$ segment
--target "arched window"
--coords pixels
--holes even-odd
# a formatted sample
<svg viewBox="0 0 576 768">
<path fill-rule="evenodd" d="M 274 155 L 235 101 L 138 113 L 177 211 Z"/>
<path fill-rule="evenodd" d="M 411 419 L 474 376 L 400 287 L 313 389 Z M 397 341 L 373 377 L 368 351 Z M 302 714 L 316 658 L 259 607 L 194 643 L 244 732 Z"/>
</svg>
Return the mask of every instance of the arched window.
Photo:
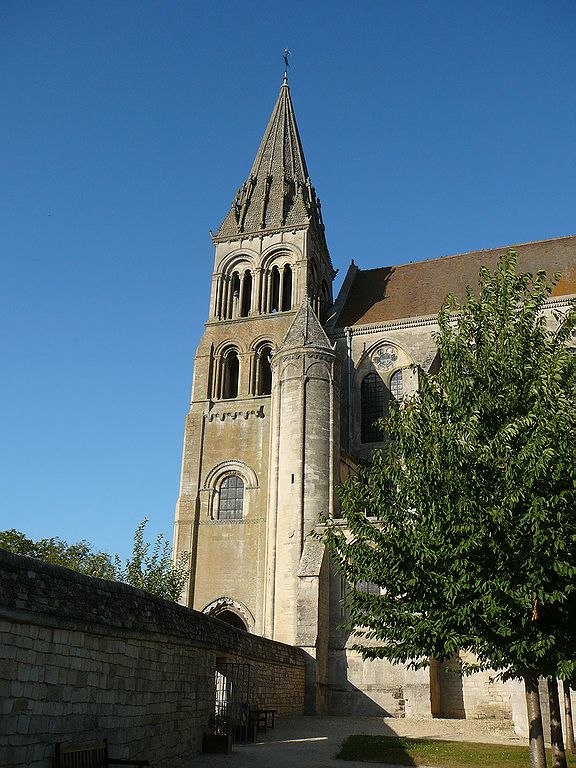
<svg viewBox="0 0 576 768">
<path fill-rule="evenodd" d="M 223 358 L 222 377 L 222 398 L 227 399 L 236 398 L 238 394 L 239 372 L 239 358 L 236 349 L 230 349 L 225 354 Z"/>
<path fill-rule="evenodd" d="M 244 484 L 241 478 L 235 474 L 225 476 L 220 485 L 218 505 L 217 519 L 221 520 L 242 519 L 243 515 Z"/>
<path fill-rule="evenodd" d="M 241 292 L 241 296 L 240 317 L 246 317 L 250 314 L 252 293 L 252 276 L 251 272 L 247 270 L 244 274 Z"/>
<path fill-rule="evenodd" d="M 318 304 L 318 316 L 322 323 L 326 320 L 327 310 L 330 305 L 330 293 L 329 288 L 327 283 L 324 279 L 321 285 L 321 290 L 319 299 Z"/>
<path fill-rule="evenodd" d="M 401 403 L 403 399 L 403 383 L 402 370 L 396 370 L 392 375 L 390 381 L 390 392 L 392 397 L 396 402 Z"/>
<path fill-rule="evenodd" d="M 227 317 L 230 319 L 234 317 L 235 313 L 235 309 L 238 305 L 239 298 L 240 294 L 240 277 L 238 272 L 234 272 L 231 278 L 229 302 L 228 313 Z"/>
<path fill-rule="evenodd" d="M 257 352 L 256 373 L 256 378 L 255 395 L 267 395 L 271 394 L 272 386 L 271 355 L 272 351 L 269 346 L 264 346 Z"/>
<path fill-rule="evenodd" d="M 309 263 L 308 278 L 309 286 L 315 293 L 317 289 L 318 279 L 318 269 L 314 260 Z"/>
<path fill-rule="evenodd" d="M 292 270 L 290 265 L 285 265 L 283 273 L 282 300 L 281 311 L 289 311 L 292 307 Z"/>
<path fill-rule="evenodd" d="M 385 412 L 385 386 L 380 376 L 375 373 L 368 373 L 361 382 L 361 440 L 363 443 L 372 442 L 378 442 L 383 440 L 383 431 L 374 423 L 379 419 L 383 417 Z"/>
<path fill-rule="evenodd" d="M 270 278 L 270 303 L 269 312 L 276 312 L 279 310 L 280 282 L 280 273 L 278 267 L 274 266 L 271 271 Z"/>
</svg>

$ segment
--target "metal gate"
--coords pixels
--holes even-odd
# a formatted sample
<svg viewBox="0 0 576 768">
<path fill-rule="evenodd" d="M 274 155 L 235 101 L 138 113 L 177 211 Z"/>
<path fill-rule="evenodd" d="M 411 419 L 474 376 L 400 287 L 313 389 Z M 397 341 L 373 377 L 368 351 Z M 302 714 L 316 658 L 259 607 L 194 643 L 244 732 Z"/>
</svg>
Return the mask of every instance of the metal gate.
<svg viewBox="0 0 576 768">
<path fill-rule="evenodd" d="M 249 697 L 250 675 L 250 665 L 244 663 L 222 662 L 217 664 L 215 675 L 215 706 L 212 727 L 213 733 L 217 735 L 232 734 L 234 741 L 246 743 L 248 736 L 249 713 L 250 709 Z"/>
</svg>

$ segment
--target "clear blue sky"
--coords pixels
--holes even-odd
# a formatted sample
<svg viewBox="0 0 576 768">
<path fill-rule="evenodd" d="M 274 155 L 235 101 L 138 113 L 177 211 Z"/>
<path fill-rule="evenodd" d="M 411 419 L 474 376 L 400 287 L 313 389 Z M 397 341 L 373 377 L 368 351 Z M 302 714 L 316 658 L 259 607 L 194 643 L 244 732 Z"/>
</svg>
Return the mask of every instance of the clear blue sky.
<svg viewBox="0 0 576 768">
<path fill-rule="evenodd" d="M 72 542 L 84 538 L 100 549 L 127 554 L 136 524 L 147 515 L 149 537 L 162 530 L 171 538 L 174 504 L 177 499 L 183 426 L 189 398 L 193 356 L 206 317 L 213 250 L 208 230 L 218 226 L 248 172 L 282 81 L 284 47 L 291 49 L 290 86 L 310 173 L 322 202 L 332 260 L 342 275 L 352 258 L 364 268 L 576 233 L 576 4 L 571 0 L 323 2 L 199 2 L 3 0 L 0 6 L 0 256 L 1 390 L 0 529 L 15 527 L 35 538 L 56 534 Z"/>
</svg>

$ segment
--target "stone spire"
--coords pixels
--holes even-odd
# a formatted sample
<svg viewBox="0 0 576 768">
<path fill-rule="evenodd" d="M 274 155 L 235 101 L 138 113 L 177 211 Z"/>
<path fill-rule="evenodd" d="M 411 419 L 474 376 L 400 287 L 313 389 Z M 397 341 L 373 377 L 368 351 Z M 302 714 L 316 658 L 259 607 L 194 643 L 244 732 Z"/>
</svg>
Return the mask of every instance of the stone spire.
<svg viewBox="0 0 576 768">
<path fill-rule="evenodd" d="M 310 346 L 325 348 L 332 352 L 333 348 L 307 297 L 299 308 L 292 323 L 289 328 L 280 348 L 281 351 L 297 347 Z"/>
<path fill-rule="evenodd" d="M 257 233 L 312 226 L 324 238 L 320 204 L 308 174 L 287 81 L 285 77 L 276 103 L 247 180 L 237 192 L 230 211 L 214 236 L 215 241 L 233 238 L 242 233 Z"/>
</svg>

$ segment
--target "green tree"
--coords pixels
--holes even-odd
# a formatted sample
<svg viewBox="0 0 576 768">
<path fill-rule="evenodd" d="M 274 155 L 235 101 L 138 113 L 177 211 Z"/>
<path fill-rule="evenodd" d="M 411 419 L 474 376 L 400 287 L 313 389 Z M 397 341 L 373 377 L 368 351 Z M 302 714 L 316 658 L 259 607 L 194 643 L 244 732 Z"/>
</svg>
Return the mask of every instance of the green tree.
<svg viewBox="0 0 576 768">
<path fill-rule="evenodd" d="M 10 529 L 0 532 L 0 547 L 16 554 L 31 556 L 56 565 L 67 567 L 78 572 L 91 576 L 110 579 L 114 578 L 115 569 L 112 559 L 107 553 L 94 551 L 88 542 L 82 541 L 71 545 L 57 537 L 45 538 L 35 542 L 22 533 L 14 529 Z"/>
<path fill-rule="evenodd" d="M 439 315 L 436 341 L 442 365 L 435 377 L 419 370 L 419 393 L 391 412 L 383 424 L 388 437 L 384 450 L 375 452 L 371 463 L 340 488 L 344 526 L 337 521 L 327 523 L 325 539 L 349 585 L 350 626 L 375 643 L 358 647 L 366 658 L 382 657 L 423 667 L 433 658 L 443 660 L 459 650 L 471 650 L 478 658 L 475 668 L 499 669 L 504 678 L 515 677 L 525 680 L 530 725 L 532 766 L 545 768 L 537 683 L 539 675 L 573 680 L 576 631 L 576 357 L 568 346 L 576 321 L 574 307 L 549 330 L 543 310 L 554 283 L 544 274 L 516 274 L 516 255 L 512 252 L 502 258 L 495 272 L 481 268 L 476 294 L 469 289 L 463 304 L 449 295 Z M 382 587 L 378 596 L 354 588 L 357 582 L 371 582 Z"/>
<path fill-rule="evenodd" d="M 147 521 L 146 517 L 135 531 L 132 556 L 126 560 L 124 567 L 117 555 L 113 558 L 106 553 L 93 551 L 89 542 L 83 541 L 71 545 L 57 537 L 42 539 L 36 542 L 17 530 L 12 529 L 0 532 L 0 547 L 16 554 L 34 557 L 53 564 L 66 567 L 89 576 L 111 579 L 124 582 L 168 600 L 177 601 L 180 597 L 188 576 L 189 553 L 182 553 L 176 563 L 172 562 L 170 545 L 160 533 L 149 555 L 151 545 L 144 540 L 144 532 Z"/>
<path fill-rule="evenodd" d="M 122 581 L 168 600 L 177 601 L 180 597 L 187 579 L 190 556 L 187 552 L 181 554 L 175 564 L 172 560 L 170 543 L 164 539 L 162 534 L 158 535 L 149 555 L 151 545 L 144 540 L 144 530 L 148 521 L 145 517 L 135 531 L 132 556 L 128 558 L 123 567 L 119 556 L 115 557 L 116 579 Z"/>
</svg>

